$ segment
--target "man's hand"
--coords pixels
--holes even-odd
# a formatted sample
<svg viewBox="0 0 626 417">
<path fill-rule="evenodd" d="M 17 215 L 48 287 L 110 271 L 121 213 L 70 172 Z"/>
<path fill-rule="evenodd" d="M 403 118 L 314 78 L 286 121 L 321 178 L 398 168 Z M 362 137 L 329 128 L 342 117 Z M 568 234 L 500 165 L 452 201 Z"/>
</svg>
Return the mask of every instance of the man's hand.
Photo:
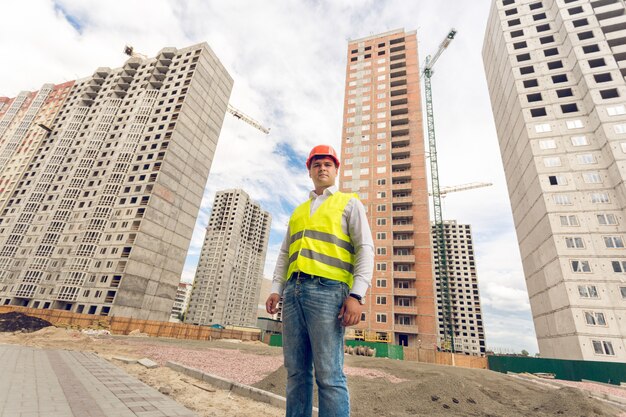
<svg viewBox="0 0 626 417">
<path fill-rule="evenodd" d="M 273 294 L 270 294 L 266 301 L 266 311 L 270 314 L 275 314 L 279 311 L 277 307 L 281 297 L 280 295 L 276 293 L 271 293 Z"/>
<path fill-rule="evenodd" d="M 337 319 L 342 319 L 342 325 L 346 327 L 351 326 L 358 324 L 361 318 L 362 311 L 362 307 L 358 300 L 350 296 L 347 296 L 342 306 Z"/>
</svg>

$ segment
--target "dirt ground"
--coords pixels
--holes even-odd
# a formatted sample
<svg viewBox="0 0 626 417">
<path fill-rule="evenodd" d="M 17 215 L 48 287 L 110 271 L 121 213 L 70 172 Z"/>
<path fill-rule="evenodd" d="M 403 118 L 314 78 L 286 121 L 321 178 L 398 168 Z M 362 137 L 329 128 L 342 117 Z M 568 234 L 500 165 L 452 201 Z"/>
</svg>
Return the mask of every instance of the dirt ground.
<svg viewBox="0 0 626 417">
<path fill-rule="evenodd" d="M 377 358 L 346 355 L 346 371 L 351 395 L 352 413 L 353 417 L 390 416 L 477 416 L 490 417 L 529 416 L 567 416 L 578 417 L 601 416 L 626 416 L 624 412 L 573 387 L 555 388 L 546 385 L 536 384 L 491 371 L 459 368 Z M 286 375 L 282 362 L 282 350 L 256 342 L 224 341 L 192 341 L 129 336 L 87 335 L 78 331 L 49 327 L 30 333 L 0 333 L 0 342 L 42 347 L 92 351 L 120 366 L 146 383 L 158 389 L 169 389 L 172 398 L 203 416 L 284 416 L 283 410 L 240 397 L 185 376 L 163 366 L 151 370 L 138 365 L 126 365 L 114 357 L 136 358 L 149 357 L 160 364 L 173 361 L 284 396 Z"/>
</svg>

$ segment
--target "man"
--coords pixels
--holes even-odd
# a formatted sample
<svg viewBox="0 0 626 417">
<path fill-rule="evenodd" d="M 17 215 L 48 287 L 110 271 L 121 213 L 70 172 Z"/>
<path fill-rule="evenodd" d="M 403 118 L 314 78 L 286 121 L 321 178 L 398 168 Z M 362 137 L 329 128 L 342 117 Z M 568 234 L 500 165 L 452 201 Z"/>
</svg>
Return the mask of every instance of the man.
<svg viewBox="0 0 626 417">
<path fill-rule="evenodd" d="M 335 416 L 342 417 L 350 415 L 349 395 L 343 368 L 343 352 L 345 327 L 357 324 L 361 318 L 363 298 L 370 284 L 374 261 L 373 242 L 364 207 L 356 195 L 339 192 L 335 184 L 340 162 L 334 149 L 327 145 L 318 145 L 311 150 L 306 165 L 315 188 L 310 194 L 310 199 L 294 210 L 276 264 L 271 293 L 266 302 L 267 313 L 275 314 L 282 293 L 283 343 L 284 361 L 287 372 L 287 417 L 311 416 L 313 404 L 313 365 L 318 389 L 320 417 Z"/>
</svg>

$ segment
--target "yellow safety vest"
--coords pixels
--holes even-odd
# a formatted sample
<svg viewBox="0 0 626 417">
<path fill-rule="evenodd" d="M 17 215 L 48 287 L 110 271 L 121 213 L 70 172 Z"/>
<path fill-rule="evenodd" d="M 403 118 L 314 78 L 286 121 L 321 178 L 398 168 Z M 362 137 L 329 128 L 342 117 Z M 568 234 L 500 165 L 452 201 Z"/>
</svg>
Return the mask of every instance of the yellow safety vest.
<svg viewBox="0 0 626 417">
<path fill-rule="evenodd" d="M 289 266 L 286 279 L 290 278 L 293 272 L 297 271 L 343 282 L 351 288 L 353 283 L 353 273 L 355 258 L 355 251 L 351 238 L 342 231 L 342 219 L 345 208 L 352 198 L 358 198 L 357 194 L 350 194 L 335 192 L 320 205 L 311 217 L 310 212 L 311 199 L 296 208 L 289 222 L 290 237 L 289 254 Z"/>
</svg>

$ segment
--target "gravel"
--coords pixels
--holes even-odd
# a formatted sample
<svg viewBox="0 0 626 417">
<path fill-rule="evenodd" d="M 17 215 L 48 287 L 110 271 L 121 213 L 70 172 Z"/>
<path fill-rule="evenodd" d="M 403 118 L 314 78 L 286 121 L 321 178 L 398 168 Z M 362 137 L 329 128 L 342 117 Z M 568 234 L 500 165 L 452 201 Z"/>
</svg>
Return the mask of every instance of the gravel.
<svg viewBox="0 0 626 417">
<path fill-rule="evenodd" d="M 232 380 L 243 384 L 250 385 L 257 383 L 276 370 L 284 363 L 281 356 L 258 355 L 242 352 L 238 350 L 213 348 L 209 349 L 194 350 L 162 346 L 145 346 L 139 351 L 144 355 L 149 357 L 163 366 L 167 361 L 172 361 Z"/>
</svg>

